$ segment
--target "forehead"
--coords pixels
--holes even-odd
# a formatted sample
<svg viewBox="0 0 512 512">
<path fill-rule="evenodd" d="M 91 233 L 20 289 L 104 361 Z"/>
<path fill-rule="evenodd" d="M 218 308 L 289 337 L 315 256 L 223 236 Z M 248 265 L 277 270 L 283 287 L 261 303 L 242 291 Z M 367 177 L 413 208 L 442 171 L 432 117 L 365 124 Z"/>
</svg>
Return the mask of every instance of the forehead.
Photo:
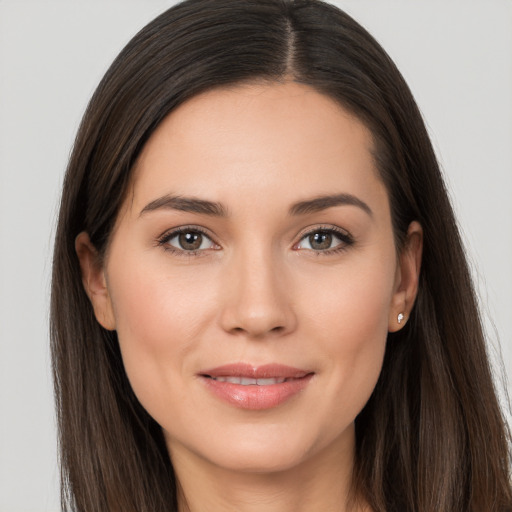
<svg viewBox="0 0 512 512">
<path fill-rule="evenodd" d="M 241 85 L 208 91 L 189 100 L 168 115 L 149 139 L 136 164 L 132 183 L 134 203 L 141 203 L 166 193 L 213 197 L 221 202 L 241 198 L 274 197 L 284 202 L 300 199 L 299 195 L 325 194 L 337 191 L 365 194 L 375 187 L 382 188 L 372 154 L 373 145 L 371 133 L 362 123 L 331 98 L 306 85 L 288 82 L 283 84 Z"/>
</svg>

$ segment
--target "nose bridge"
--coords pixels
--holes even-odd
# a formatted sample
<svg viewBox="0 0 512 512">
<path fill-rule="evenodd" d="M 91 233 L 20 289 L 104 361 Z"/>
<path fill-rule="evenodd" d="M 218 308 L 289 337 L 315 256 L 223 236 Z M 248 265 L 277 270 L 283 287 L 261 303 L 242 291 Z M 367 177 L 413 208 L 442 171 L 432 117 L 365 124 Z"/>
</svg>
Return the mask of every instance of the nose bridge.
<svg viewBox="0 0 512 512">
<path fill-rule="evenodd" d="M 283 262 L 278 253 L 269 244 L 249 243 L 244 249 L 234 252 L 228 271 L 229 289 L 222 314 L 222 320 L 224 329 L 232 333 L 243 333 L 252 337 L 260 337 L 270 333 L 286 333 L 295 327 L 295 319 L 286 284 Z"/>
</svg>

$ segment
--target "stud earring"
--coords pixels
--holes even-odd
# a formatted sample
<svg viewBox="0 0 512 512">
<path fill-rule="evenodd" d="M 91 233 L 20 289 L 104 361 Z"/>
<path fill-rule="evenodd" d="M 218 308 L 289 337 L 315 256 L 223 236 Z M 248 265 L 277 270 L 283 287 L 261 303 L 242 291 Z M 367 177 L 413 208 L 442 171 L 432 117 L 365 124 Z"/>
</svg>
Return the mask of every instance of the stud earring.
<svg viewBox="0 0 512 512">
<path fill-rule="evenodd" d="M 399 313 L 397 317 L 398 324 L 401 324 L 404 318 L 404 317 L 403 313 Z"/>
</svg>

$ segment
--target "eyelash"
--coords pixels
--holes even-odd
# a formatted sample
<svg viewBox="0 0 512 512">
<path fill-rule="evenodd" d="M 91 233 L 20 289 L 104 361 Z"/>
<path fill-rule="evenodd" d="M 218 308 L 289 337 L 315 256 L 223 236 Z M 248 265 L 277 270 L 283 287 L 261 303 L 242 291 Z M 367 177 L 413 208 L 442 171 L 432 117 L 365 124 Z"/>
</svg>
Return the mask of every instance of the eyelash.
<svg viewBox="0 0 512 512">
<path fill-rule="evenodd" d="M 328 256 L 340 253 L 348 249 L 354 245 L 355 241 L 351 234 L 344 230 L 335 226 L 329 225 L 320 226 L 316 226 L 312 229 L 309 229 L 301 234 L 298 242 L 293 246 L 296 247 L 309 236 L 320 233 L 332 235 L 338 239 L 341 242 L 333 248 L 322 250 L 306 249 L 302 249 L 310 252 L 316 256 Z"/>
<path fill-rule="evenodd" d="M 205 230 L 198 226 L 185 226 L 176 228 L 166 232 L 157 239 L 157 245 L 162 247 L 164 250 L 176 255 L 186 257 L 197 256 L 201 256 L 205 255 L 206 249 L 192 250 L 188 251 L 184 249 L 179 249 L 170 245 L 169 241 L 181 234 L 188 233 L 195 233 L 203 236 L 210 240 L 213 245 L 217 245 L 212 239 L 211 237 Z"/>
<path fill-rule="evenodd" d="M 295 248 L 304 240 L 308 237 L 319 233 L 333 235 L 341 242 L 331 249 L 320 250 L 308 249 L 295 249 L 298 250 L 305 250 L 309 251 L 317 256 L 327 256 L 339 253 L 346 250 L 355 243 L 354 238 L 346 231 L 334 226 L 331 225 L 327 226 L 315 226 L 315 228 L 302 233 L 298 242 L 293 247 Z M 207 238 L 214 245 L 218 246 L 207 232 L 199 226 L 182 226 L 184 227 L 175 228 L 162 234 L 156 241 L 156 245 L 161 246 L 164 250 L 183 257 L 202 256 L 206 255 L 207 249 L 191 250 L 179 249 L 169 245 L 169 241 L 181 234 L 188 233 L 194 233 L 199 234 Z"/>
</svg>

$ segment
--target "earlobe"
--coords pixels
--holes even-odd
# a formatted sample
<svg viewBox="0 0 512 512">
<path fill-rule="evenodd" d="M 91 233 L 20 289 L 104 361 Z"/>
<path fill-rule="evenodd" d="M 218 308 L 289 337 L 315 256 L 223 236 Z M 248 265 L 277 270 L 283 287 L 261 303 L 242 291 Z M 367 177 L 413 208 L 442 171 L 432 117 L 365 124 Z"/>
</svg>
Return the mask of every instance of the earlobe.
<svg viewBox="0 0 512 512">
<path fill-rule="evenodd" d="M 390 310 L 388 332 L 395 332 L 399 330 L 406 324 L 417 296 L 423 245 L 423 231 L 421 226 L 417 221 L 413 221 L 409 226 L 406 239 L 400 254 L 394 293 Z"/>
<path fill-rule="evenodd" d="M 77 254 L 80 265 L 83 285 L 86 293 L 91 301 L 97 321 L 106 329 L 113 330 L 116 328 L 111 299 L 108 289 L 103 266 L 99 259 L 98 252 L 90 240 L 89 236 L 86 232 L 82 232 L 75 238 L 75 250 Z"/>
</svg>

